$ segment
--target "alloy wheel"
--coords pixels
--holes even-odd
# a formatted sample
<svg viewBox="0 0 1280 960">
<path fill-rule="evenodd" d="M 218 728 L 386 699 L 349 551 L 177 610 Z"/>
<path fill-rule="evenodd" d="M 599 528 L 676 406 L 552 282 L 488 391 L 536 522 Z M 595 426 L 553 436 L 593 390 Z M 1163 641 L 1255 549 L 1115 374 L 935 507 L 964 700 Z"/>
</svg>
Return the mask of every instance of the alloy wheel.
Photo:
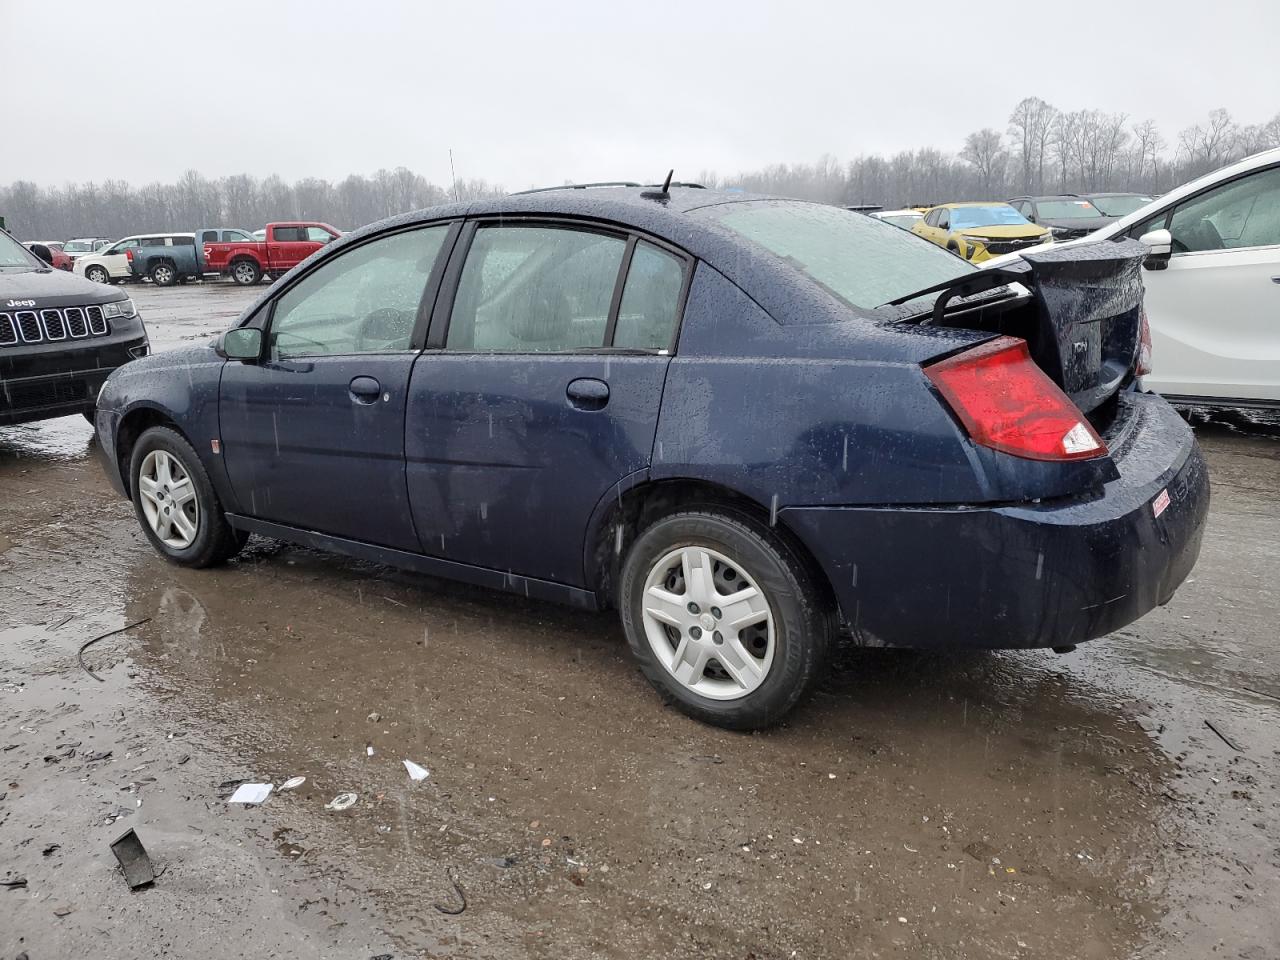
<svg viewBox="0 0 1280 960">
<path fill-rule="evenodd" d="M 138 476 L 138 487 L 143 513 L 152 531 L 159 540 L 170 548 L 180 550 L 190 547 L 199 533 L 200 511 L 195 486 L 189 473 L 182 461 L 166 450 L 154 449 L 144 457 Z"/>
<path fill-rule="evenodd" d="M 732 700 L 747 696 L 758 688 L 767 677 L 775 655 L 775 627 L 772 609 L 763 591 L 742 566 L 720 552 L 701 546 L 683 546 L 667 553 L 651 566 L 641 599 L 644 632 L 655 657 L 676 680 L 692 692 L 708 699 Z"/>
</svg>

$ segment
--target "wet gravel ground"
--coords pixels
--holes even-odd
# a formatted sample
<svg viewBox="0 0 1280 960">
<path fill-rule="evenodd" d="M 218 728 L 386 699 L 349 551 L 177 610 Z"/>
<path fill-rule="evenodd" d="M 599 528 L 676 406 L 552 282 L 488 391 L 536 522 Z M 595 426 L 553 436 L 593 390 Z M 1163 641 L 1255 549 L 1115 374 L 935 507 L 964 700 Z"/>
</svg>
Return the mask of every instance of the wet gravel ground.
<svg viewBox="0 0 1280 960">
<path fill-rule="evenodd" d="M 0 430 L 0 957 L 418 957 L 1187 957 L 1280 957 L 1279 738 L 1280 424 L 1195 418 L 1215 487 L 1201 563 L 1169 606 L 1066 657 L 1038 652 L 951 655 L 845 650 L 816 698 L 772 732 L 745 736 L 706 728 L 663 708 L 628 661 L 617 622 L 255 538 L 239 560 L 218 571 L 182 571 L 157 558 L 99 471 L 88 426 L 78 417 Z M 158 350 L 221 330 L 256 293 L 221 284 L 133 290 Z M 130 893 L 108 847 L 127 828 L 139 833 L 162 875 L 151 889 Z M 236 780 L 279 783 L 298 775 L 307 782 L 254 808 L 224 802 Z M 148 621 L 85 652 L 99 683 L 76 665 L 83 641 L 147 617 Z M 348 810 L 325 809 L 344 791 L 359 794 Z M 411 782 L 404 758 L 428 768 L 428 779 Z"/>
</svg>

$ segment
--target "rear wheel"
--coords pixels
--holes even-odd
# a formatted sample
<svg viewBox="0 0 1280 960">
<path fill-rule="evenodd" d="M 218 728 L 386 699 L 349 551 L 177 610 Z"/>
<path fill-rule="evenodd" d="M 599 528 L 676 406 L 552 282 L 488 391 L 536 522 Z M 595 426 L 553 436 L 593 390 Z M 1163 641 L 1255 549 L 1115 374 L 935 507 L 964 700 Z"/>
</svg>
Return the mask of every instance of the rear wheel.
<svg viewBox="0 0 1280 960">
<path fill-rule="evenodd" d="M 177 272 L 173 265 L 163 261 L 152 266 L 149 274 L 152 282 L 158 286 L 166 287 L 174 285 L 177 281 Z"/>
<path fill-rule="evenodd" d="M 105 268 L 99 265 L 91 265 L 86 269 L 85 274 L 86 278 L 97 283 L 106 284 L 110 282 L 110 278 L 108 273 Z"/>
<path fill-rule="evenodd" d="M 833 610 L 801 558 L 774 531 L 743 516 L 710 508 L 668 516 L 644 530 L 633 546 L 622 569 L 620 607 L 627 640 L 646 677 L 666 700 L 700 721 L 735 729 L 755 729 L 776 723 L 808 693 L 825 663 L 834 633 Z"/>
<path fill-rule="evenodd" d="M 231 270 L 232 277 L 235 282 L 242 285 L 254 285 L 261 279 L 261 271 L 257 264 L 248 260 L 241 260 L 233 264 Z"/>
<path fill-rule="evenodd" d="M 130 483 L 135 511 L 144 532 L 155 548 L 168 560 L 181 566 L 206 567 L 221 563 L 238 553 L 247 540 L 247 535 L 230 527 L 211 483 L 195 451 L 178 432 L 168 427 L 151 427 L 139 437 L 131 456 Z"/>
</svg>

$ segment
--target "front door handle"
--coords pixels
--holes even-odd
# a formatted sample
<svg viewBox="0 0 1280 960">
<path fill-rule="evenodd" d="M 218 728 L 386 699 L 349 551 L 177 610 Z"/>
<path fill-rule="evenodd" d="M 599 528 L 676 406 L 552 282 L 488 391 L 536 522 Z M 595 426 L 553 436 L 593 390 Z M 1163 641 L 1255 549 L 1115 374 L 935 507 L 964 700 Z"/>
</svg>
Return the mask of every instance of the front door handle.
<svg viewBox="0 0 1280 960">
<path fill-rule="evenodd" d="M 369 404 L 376 403 L 381 394 L 381 385 L 375 378 L 367 376 L 357 376 L 351 380 L 349 387 L 351 399 L 356 403 Z"/>
<path fill-rule="evenodd" d="M 1280 275 L 1276 275 L 1278 276 L 1273 276 L 1271 279 L 1273 283 L 1280 284 Z"/>
<path fill-rule="evenodd" d="M 605 381 L 594 378 L 579 378 L 570 382 L 566 389 L 566 394 L 571 404 L 579 409 L 588 410 L 599 410 L 607 405 L 610 393 L 608 385 Z"/>
</svg>

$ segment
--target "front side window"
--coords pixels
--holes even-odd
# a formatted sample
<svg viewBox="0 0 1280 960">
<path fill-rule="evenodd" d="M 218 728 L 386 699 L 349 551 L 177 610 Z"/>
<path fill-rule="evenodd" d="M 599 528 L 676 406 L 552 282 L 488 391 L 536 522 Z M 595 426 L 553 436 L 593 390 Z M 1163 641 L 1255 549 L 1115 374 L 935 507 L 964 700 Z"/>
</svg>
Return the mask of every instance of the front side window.
<svg viewBox="0 0 1280 960">
<path fill-rule="evenodd" d="M 939 212 L 938 223 L 939 227 L 943 229 L 950 229 L 950 213 L 948 209 L 944 208 Z"/>
<path fill-rule="evenodd" d="M 350 249 L 318 267 L 285 292 L 275 305 L 268 338 L 270 356 L 274 359 L 296 357 L 408 351 L 425 289 L 448 230 L 448 225 L 437 225 L 386 236 Z"/>
<path fill-rule="evenodd" d="M 482 226 L 476 231 L 460 278 L 446 338 L 446 349 L 472 352 L 555 352 L 604 347 L 604 342 L 612 298 L 626 244 L 621 237 L 583 230 L 535 226 Z"/>
<path fill-rule="evenodd" d="M 253 238 L 247 233 L 241 230 L 230 229 L 223 232 L 225 242 L 251 242 Z"/>
<path fill-rule="evenodd" d="M 1211 190 L 1174 208 L 1168 228 L 1173 236 L 1173 253 L 1193 252 L 1274 245 L 1280 244 L 1280 166 L 1249 175 Z"/>
<path fill-rule="evenodd" d="M 306 228 L 306 239 L 311 242 L 328 243 L 334 239 L 333 235 L 323 228 L 314 226 L 310 226 Z"/>
<path fill-rule="evenodd" d="M 720 223 L 780 258 L 851 306 L 869 310 L 920 289 L 973 272 L 976 268 L 937 245 L 878 220 L 823 204 L 771 200 L 737 202 L 704 208 L 694 214 L 718 218 Z"/>
<path fill-rule="evenodd" d="M 45 265 L 36 261 L 25 248 L 6 233 L 0 232 L 0 267 L 19 267 L 28 269 Z"/>
<path fill-rule="evenodd" d="M 638 240 L 629 266 L 616 324 L 612 347 L 661 350 L 671 348 L 677 322 L 684 277 L 684 264 L 681 259 L 648 242 Z"/>
</svg>

